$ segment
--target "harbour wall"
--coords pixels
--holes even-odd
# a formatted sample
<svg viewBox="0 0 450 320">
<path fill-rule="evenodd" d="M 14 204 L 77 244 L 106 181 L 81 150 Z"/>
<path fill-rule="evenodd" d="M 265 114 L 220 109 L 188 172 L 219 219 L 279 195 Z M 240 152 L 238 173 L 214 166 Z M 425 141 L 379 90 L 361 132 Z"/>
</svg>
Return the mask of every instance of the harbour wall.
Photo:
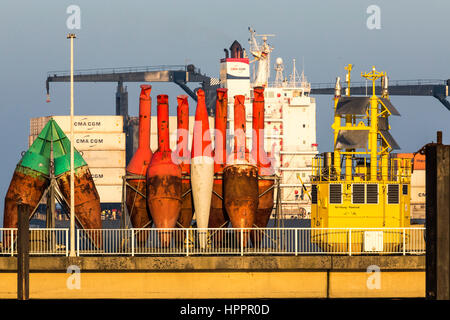
<svg viewBox="0 0 450 320">
<path fill-rule="evenodd" d="M 225 257 L 221 256 L 169 257 L 30 257 L 30 299 L 112 299 L 131 298 L 174 299 L 243 298 L 363 298 L 367 297 L 388 298 L 425 298 L 425 256 L 263 256 Z M 0 257 L 0 298 L 16 299 L 17 294 L 17 259 L 13 257 Z M 76 266 L 81 273 L 71 274 L 69 266 Z"/>
</svg>

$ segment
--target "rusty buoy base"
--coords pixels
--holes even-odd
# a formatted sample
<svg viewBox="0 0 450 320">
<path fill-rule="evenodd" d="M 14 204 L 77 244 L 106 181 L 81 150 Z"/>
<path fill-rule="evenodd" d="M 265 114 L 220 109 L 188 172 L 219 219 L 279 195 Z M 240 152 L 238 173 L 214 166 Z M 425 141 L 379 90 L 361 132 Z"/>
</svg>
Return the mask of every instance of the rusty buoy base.
<svg viewBox="0 0 450 320">
<path fill-rule="evenodd" d="M 90 171 L 87 165 L 75 169 L 74 176 L 74 191 L 75 215 L 82 229 L 102 229 L 101 212 L 100 199 Z M 70 204 L 70 171 L 68 171 L 57 177 L 57 181 L 60 191 L 65 198 Z M 102 236 L 100 232 L 96 232 L 91 238 L 98 248 L 102 248 Z"/>
<path fill-rule="evenodd" d="M 20 201 L 24 204 L 29 205 L 32 211 L 36 207 L 49 184 L 49 180 L 47 179 L 40 173 L 31 169 L 18 165 L 15 170 L 5 198 L 4 208 L 3 227 L 6 228 L 18 228 L 18 207 L 17 203 Z M 5 248 L 10 246 L 10 232 L 5 232 L 3 236 L 3 244 Z"/>
<path fill-rule="evenodd" d="M 126 192 L 126 203 L 131 223 L 134 228 L 151 228 L 151 221 L 149 212 L 147 208 L 147 203 L 146 198 L 141 195 L 146 195 L 146 179 L 134 179 L 132 180 L 128 180 L 128 184 Z M 145 246 L 148 239 L 148 232 L 144 231 L 139 233 L 136 240 L 136 244 L 141 247 Z M 139 193 L 134 190 L 130 187 L 131 186 L 135 189 L 139 191 Z"/>
<path fill-rule="evenodd" d="M 266 192 L 263 196 L 259 197 L 259 201 L 258 206 L 256 213 L 255 219 L 254 226 L 258 228 L 266 228 L 272 212 L 274 204 L 274 188 L 273 190 L 274 180 L 269 180 L 259 179 L 258 182 L 259 195 L 263 194 L 267 190 L 271 188 L 273 189 Z M 255 247 L 258 247 L 261 242 L 263 235 L 261 232 L 253 231 L 251 234 L 251 239 Z"/>
<path fill-rule="evenodd" d="M 147 203 L 154 223 L 157 228 L 174 228 L 179 217 L 181 209 L 182 182 L 181 175 L 181 168 L 172 163 L 164 163 L 153 166 L 150 165 L 147 180 Z M 172 237 L 172 231 L 164 231 L 158 230 L 160 242 L 162 247 L 169 247 Z M 155 174 L 156 171 L 160 174 Z"/>
<path fill-rule="evenodd" d="M 254 226 L 256 212 L 258 205 L 258 178 L 257 180 L 258 171 L 257 167 L 249 164 L 233 164 L 225 167 L 223 175 L 224 191 L 224 202 L 226 211 L 230 218 L 231 223 L 234 228 L 250 228 Z M 247 246 L 249 231 L 244 230 L 243 235 L 244 235 L 243 242 L 244 247 Z"/>
<path fill-rule="evenodd" d="M 41 173 L 19 165 L 14 172 L 12 179 L 5 198 L 3 228 L 17 228 L 18 222 L 17 202 L 21 201 L 24 204 L 29 205 L 32 211 L 37 206 L 40 200 L 49 184 L 49 180 L 44 177 Z"/>
<path fill-rule="evenodd" d="M 224 228 L 227 226 L 229 219 L 228 215 L 226 212 L 225 207 L 223 201 L 223 181 L 222 177 L 216 177 L 214 181 L 213 188 L 213 192 L 211 200 L 211 205 L 209 221 L 208 228 Z M 217 247 L 221 247 L 224 240 L 224 236 L 223 232 L 213 231 L 212 239 L 212 243 Z"/>
</svg>

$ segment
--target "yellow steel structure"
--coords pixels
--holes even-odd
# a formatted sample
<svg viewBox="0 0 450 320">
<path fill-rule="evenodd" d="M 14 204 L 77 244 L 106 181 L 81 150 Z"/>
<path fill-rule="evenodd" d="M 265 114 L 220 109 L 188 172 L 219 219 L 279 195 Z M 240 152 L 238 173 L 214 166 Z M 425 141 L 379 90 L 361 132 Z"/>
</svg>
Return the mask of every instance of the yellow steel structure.
<svg viewBox="0 0 450 320">
<path fill-rule="evenodd" d="M 406 239 L 401 235 L 402 229 L 410 226 L 410 191 L 411 159 L 391 158 L 390 153 L 398 145 L 389 133 L 388 119 L 392 114 L 399 115 L 390 103 L 388 94 L 386 73 L 376 71 L 375 67 L 368 73 L 362 73 L 361 76 L 372 82 L 372 95 L 368 97 L 350 97 L 350 73 L 352 69 L 351 64 L 346 67 L 347 73 L 346 81 L 348 85 L 345 98 L 340 96 L 340 78 L 337 79 L 334 101 L 334 121 L 331 127 L 334 131 L 334 152 L 322 153 L 313 159 L 311 195 L 312 199 L 311 228 L 318 228 L 311 231 L 312 243 L 327 243 L 331 249 L 341 250 L 347 248 L 353 253 L 363 253 L 369 249 L 376 250 L 366 242 L 375 240 L 380 245 L 393 249 L 404 244 Z M 375 93 L 375 81 L 382 79 L 382 94 L 379 98 Z M 323 228 L 356 228 L 351 232 L 337 229 L 333 231 L 319 230 Z M 387 232 L 377 228 L 399 228 L 399 232 L 394 231 Z"/>
</svg>

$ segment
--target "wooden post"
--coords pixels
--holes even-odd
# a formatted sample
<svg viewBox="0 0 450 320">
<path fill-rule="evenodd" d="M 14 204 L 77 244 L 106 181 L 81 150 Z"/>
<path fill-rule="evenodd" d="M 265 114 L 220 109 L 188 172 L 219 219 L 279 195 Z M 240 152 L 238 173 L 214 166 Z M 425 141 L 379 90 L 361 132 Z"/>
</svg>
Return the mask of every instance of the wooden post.
<svg viewBox="0 0 450 320">
<path fill-rule="evenodd" d="M 427 145 L 425 150 L 426 154 L 426 295 L 427 299 L 450 300 L 450 238 L 449 238 L 450 226 L 450 145 L 444 145 L 439 143 Z M 438 134 L 438 142 L 442 141 L 442 135 Z"/>
<path fill-rule="evenodd" d="M 29 231 L 29 223 L 30 209 L 29 205 L 20 203 L 18 205 L 18 224 L 17 247 L 18 251 L 17 268 L 17 281 L 18 279 L 17 298 L 19 300 L 29 300 L 29 248 L 30 244 Z"/>
</svg>

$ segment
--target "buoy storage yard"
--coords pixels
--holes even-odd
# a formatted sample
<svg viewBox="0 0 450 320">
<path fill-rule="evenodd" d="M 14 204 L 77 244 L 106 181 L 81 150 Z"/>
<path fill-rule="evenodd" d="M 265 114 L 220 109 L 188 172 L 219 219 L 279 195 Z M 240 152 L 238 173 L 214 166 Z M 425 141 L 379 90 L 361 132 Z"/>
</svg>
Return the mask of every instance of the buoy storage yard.
<svg viewBox="0 0 450 320">
<path fill-rule="evenodd" d="M 82 69 L 74 67 L 74 50 L 83 40 L 71 31 L 64 40 L 70 45 L 70 71 L 48 71 L 40 85 L 45 85 L 47 106 L 51 106 L 55 95 L 70 85 L 70 94 L 65 96 L 70 113 L 64 107 L 57 115 L 40 110 L 41 116 L 27 117 L 29 132 L 24 151 L 18 155 L 5 192 L 0 241 L 0 299 L 194 299 L 235 299 L 369 298 L 449 300 L 449 216 L 450 146 L 444 143 L 445 127 L 433 127 L 433 138 L 404 147 L 398 142 L 412 119 L 400 116 L 406 107 L 399 97 L 420 98 L 448 112 L 450 105 L 447 99 L 450 80 L 391 80 L 389 64 L 373 62 L 366 56 L 365 66 L 356 66 L 350 61 L 342 62 L 326 83 L 310 83 L 300 56 L 288 61 L 280 57 L 272 42 L 280 35 L 258 33 L 248 26 L 248 44 L 225 37 L 215 69 L 217 74 L 201 72 L 197 63 L 125 68 Z M 99 82 L 116 84 L 114 113 L 102 114 L 92 105 L 90 114 L 79 114 L 74 103 L 83 93 L 73 89 L 78 83 L 88 83 L 94 91 Z M 229 314 L 269 314 L 269 304 L 240 305 Z M 200 309 L 187 305 L 185 309 L 175 310 L 176 315 L 200 315 Z M 328 132 L 325 145 L 318 143 L 321 131 Z M 318 119 L 318 109 L 328 116 Z M 178 90 L 165 90 L 170 84 Z"/>
</svg>

